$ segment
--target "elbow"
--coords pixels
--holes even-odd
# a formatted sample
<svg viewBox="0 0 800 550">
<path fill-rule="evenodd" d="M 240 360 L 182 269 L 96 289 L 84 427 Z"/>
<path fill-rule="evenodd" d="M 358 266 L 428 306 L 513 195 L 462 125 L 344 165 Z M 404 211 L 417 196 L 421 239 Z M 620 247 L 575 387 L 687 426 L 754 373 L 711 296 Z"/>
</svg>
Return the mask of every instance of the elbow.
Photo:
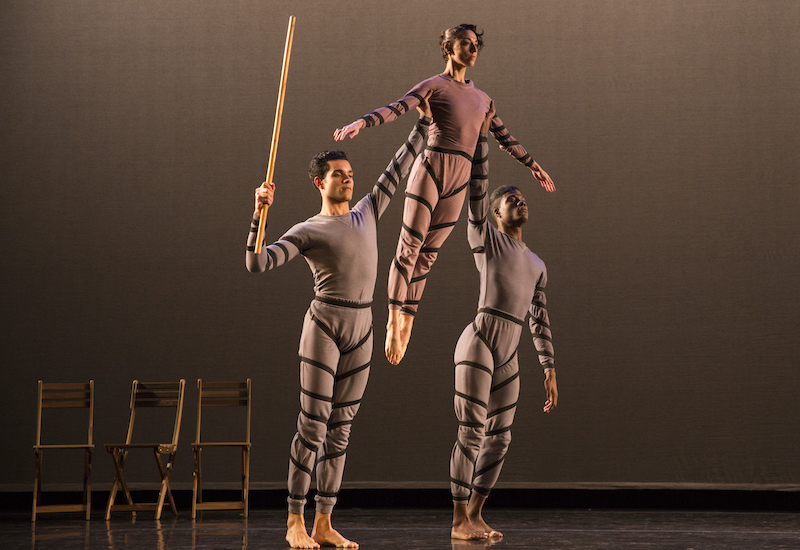
<svg viewBox="0 0 800 550">
<path fill-rule="evenodd" d="M 254 273 L 260 273 L 265 271 L 264 266 L 261 266 L 256 257 L 254 253 L 248 252 L 246 256 L 246 267 L 249 272 Z"/>
</svg>

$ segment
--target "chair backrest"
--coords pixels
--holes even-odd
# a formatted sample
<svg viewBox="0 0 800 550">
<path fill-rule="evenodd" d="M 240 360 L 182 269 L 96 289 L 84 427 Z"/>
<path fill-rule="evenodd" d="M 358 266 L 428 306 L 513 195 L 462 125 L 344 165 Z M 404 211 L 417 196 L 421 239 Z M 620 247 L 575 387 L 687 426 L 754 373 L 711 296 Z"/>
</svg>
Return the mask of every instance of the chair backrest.
<svg viewBox="0 0 800 550">
<path fill-rule="evenodd" d="M 131 444 L 137 409 L 158 407 L 163 408 L 170 407 L 176 409 L 171 445 L 177 445 L 179 436 L 184 398 L 185 380 L 181 379 L 177 382 L 141 382 L 134 380 L 132 384 L 130 407 L 130 420 L 125 444 Z"/>
<path fill-rule="evenodd" d="M 198 401 L 196 435 L 195 443 L 201 443 L 201 431 L 202 411 L 204 407 L 246 407 L 245 442 L 250 444 L 251 397 L 251 378 L 241 382 L 211 382 L 198 379 L 197 383 L 198 389 Z"/>
<path fill-rule="evenodd" d="M 88 426 L 87 445 L 93 445 L 94 393 L 94 383 L 92 379 L 87 383 L 45 383 L 39 379 L 38 388 L 37 423 L 36 442 L 37 446 L 42 444 L 42 429 L 43 409 L 84 408 L 88 408 Z"/>
</svg>

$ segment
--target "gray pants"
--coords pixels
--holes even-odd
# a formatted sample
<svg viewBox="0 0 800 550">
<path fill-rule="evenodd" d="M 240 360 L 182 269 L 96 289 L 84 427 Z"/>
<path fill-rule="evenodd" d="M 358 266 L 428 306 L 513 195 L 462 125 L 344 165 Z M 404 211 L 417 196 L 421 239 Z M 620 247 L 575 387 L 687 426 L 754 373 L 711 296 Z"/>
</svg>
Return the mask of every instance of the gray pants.
<svg viewBox="0 0 800 550">
<path fill-rule="evenodd" d="M 466 327 L 458 341 L 455 352 L 455 411 L 459 424 L 457 439 L 452 451 L 450 464 L 451 490 L 454 502 L 466 502 L 472 490 L 486 498 L 498 479 L 511 438 L 511 426 L 513 422 L 520 389 L 517 349 L 522 326 L 520 320 L 511 320 L 488 313 L 479 312 L 473 324 Z"/>
<path fill-rule="evenodd" d="M 314 300 L 306 314 L 299 348 L 300 362 L 301 409 L 297 423 L 298 431 L 291 442 L 288 482 L 288 508 L 291 513 L 299 514 L 303 512 L 315 464 L 317 484 L 317 512 L 331 513 L 336 502 L 343 474 L 352 421 L 358 410 L 368 381 L 373 344 L 372 327 L 372 312 L 370 307 L 354 307 L 323 302 L 319 298 Z"/>
</svg>

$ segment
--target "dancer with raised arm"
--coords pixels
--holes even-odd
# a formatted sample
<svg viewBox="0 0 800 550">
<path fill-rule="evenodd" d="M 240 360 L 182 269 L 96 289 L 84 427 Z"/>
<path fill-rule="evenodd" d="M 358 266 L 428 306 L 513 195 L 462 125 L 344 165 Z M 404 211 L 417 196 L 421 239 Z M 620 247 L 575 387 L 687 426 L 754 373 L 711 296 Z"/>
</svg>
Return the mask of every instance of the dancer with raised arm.
<svg viewBox="0 0 800 550">
<path fill-rule="evenodd" d="M 353 170 L 342 151 L 327 151 L 314 156 L 309 167 L 309 175 L 320 193 L 322 203 L 320 213 L 295 225 L 273 244 L 255 243 L 262 206 L 272 204 L 275 186 L 266 182 L 255 191 L 255 210 L 247 243 L 246 264 L 250 272 L 262 272 L 282 265 L 300 255 L 304 256 L 315 276 L 315 296 L 305 316 L 299 348 L 300 361 L 301 407 L 297 422 L 298 430 L 291 443 L 288 482 L 288 514 L 286 539 L 293 548 L 318 548 L 322 545 L 353 548 L 359 546 L 339 534 L 331 525 L 331 515 L 341 483 L 352 422 L 359 408 L 369 377 L 373 335 L 371 306 L 377 271 L 377 225 L 400 181 L 408 172 L 414 159 L 423 148 L 430 118 L 422 117 L 371 191 L 350 210 L 354 184 Z M 303 513 L 314 467 L 317 481 L 316 514 L 311 535 L 307 533 Z"/>
<path fill-rule="evenodd" d="M 522 242 L 522 227 L 528 219 L 528 210 L 523 196 L 518 188 L 506 185 L 498 188 L 488 197 L 488 154 L 487 135 L 482 133 L 476 149 L 470 185 L 469 217 L 467 229 L 468 239 L 480 277 L 480 290 L 477 315 L 459 338 L 455 352 L 455 410 L 459 425 L 457 439 L 451 454 L 450 471 L 454 509 L 451 536 L 457 539 L 476 539 L 503 536 L 486 524 L 482 516 L 483 506 L 499 476 L 511 438 L 511 431 L 520 389 L 517 346 L 526 317 L 545 375 L 546 400 L 543 409 L 546 414 L 556 408 L 558 395 L 549 321 L 544 292 L 547 276 L 545 263 Z M 497 223 L 497 228 L 487 221 L 490 207 Z M 481 130 L 488 130 L 488 120 Z"/>
<path fill-rule="evenodd" d="M 390 267 L 388 284 L 389 312 L 385 349 L 388 360 L 395 365 L 403 358 L 410 338 L 414 320 L 429 271 L 436 260 L 438 251 L 457 221 L 463 204 L 474 151 L 481 126 L 492 106 L 492 100 L 465 77 L 467 68 L 474 66 L 483 42 L 482 33 L 472 24 L 463 24 L 442 32 L 439 41 L 446 64 L 444 72 L 417 84 L 401 99 L 377 110 L 334 132 L 335 141 L 356 137 L 361 129 L 391 121 L 418 105 L 423 95 L 429 92 L 433 122 L 423 158 L 414 164 L 407 186 L 402 225 L 396 255 Z M 554 184 L 548 175 L 510 134 L 498 116 L 491 121 L 491 131 L 502 148 L 527 167 L 548 191 L 554 191 Z"/>
</svg>

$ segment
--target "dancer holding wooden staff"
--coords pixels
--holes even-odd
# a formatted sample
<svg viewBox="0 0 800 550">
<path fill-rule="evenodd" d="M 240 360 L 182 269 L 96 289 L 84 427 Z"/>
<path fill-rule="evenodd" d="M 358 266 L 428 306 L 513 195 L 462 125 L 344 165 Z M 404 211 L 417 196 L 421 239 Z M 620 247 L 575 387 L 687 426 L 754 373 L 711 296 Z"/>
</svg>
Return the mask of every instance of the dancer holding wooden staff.
<svg viewBox="0 0 800 550">
<path fill-rule="evenodd" d="M 423 149 L 430 117 L 422 117 L 369 193 L 350 209 L 354 185 L 353 171 L 343 151 L 325 151 L 312 158 L 308 173 L 321 198 L 320 213 L 295 225 L 270 246 L 257 237 L 259 221 L 267 207 L 273 203 L 276 185 L 268 180 L 255 190 L 255 210 L 247 242 L 246 265 L 251 272 L 263 272 L 285 264 L 300 255 L 304 256 L 314 275 L 315 296 L 305 316 L 299 348 L 301 389 L 297 431 L 291 443 L 288 482 L 288 514 L 286 539 L 293 548 L 317 548 L 323 545 L 352 548 L 359 546 L 339 534 L 331 525 L 331 516 L 341 484 L 352 423 L 359 408 L 369 377 L 373 338 L 371 305 L 377 273 L 377 222 L 387 207 L 401 179 L 407 175 L 415 157 Z M 311 536 L 307 532 L 303 515 L 313 470 L 317 478 L 316 513 Z"/>
<path fill-rule="evenodd" d="M 458 219 L 464 199 L 474 152 L 481 126 L 492 105 L 492 100 L 465 77 L 467 68 L 474 66 L 484 40 L 475 25 L 463 24 L 442 32 L 439 41 L 446 66 L 443 72 L 418 84 L 399 100 L 377 110 L 334 132 L 335 141 L 356 137 L 361 129 L 392 121 L 418 105 L 423 95 L 432 93 L 430 101 L 433 121 L 423 161 L 415 164 L 408 182 L 401 230 L 396 254 L 389 271 L 389 320 L 387 326 L 385 350 L 387 359 L 395 365 L 404 357 L 411 334 L 411 330 L 428 274 L 436 260 L 438 252 Z M 553 181 L 510 134 L 499 117 L 494 116 L 490 130 L 502 148 L 526 166 L 547 191 L 555 191 Z"/>
</svg>

